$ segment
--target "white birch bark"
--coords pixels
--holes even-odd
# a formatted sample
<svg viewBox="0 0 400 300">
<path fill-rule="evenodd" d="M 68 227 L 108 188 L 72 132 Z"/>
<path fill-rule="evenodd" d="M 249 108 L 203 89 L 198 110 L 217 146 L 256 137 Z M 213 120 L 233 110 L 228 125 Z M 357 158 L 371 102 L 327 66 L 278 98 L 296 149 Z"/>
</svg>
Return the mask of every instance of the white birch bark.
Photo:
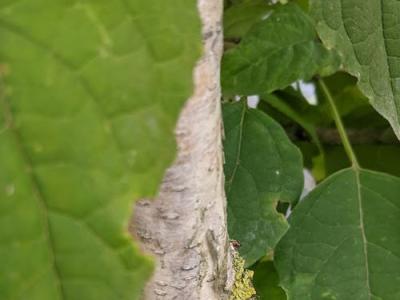
<svg viewBox="0 0 400 300">
<path fill-rule="evenodd" d="M 220 100 L 220 61 L 222 53 L 222 0 L 198 0 L 198 8 L 202 19 L 204 52 L 194 72 L 194 95 L 189 99 L 180 115 L 176 130 L 178 153 L 176 161 L 167 171 L 160 190 L 159 197 L 155 200 L 141 200 L 135 208 L 135 218 L 131 230 L 141 241 L 144 248 L 156 256 L 157 266 L 154 275 L 144 291 L 144 299 L 189 299 L 219 300 L 228 298 L 227 290 L 232 283 L 232 273 L 230 249 L 227 233 L 226 216 L 226 203 L 224 189 L 222 140 L 222 124 Z"/>
</svg>

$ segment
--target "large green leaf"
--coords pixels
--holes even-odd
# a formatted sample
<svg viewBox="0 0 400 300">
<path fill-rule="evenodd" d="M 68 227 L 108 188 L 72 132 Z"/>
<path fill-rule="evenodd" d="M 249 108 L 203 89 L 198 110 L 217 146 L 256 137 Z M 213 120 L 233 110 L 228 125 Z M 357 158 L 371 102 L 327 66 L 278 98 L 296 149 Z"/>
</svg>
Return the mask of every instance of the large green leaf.
<svg viewBox="0 0 400 300">
<path fill-rule="evenodd" d="M 346 169 L 330 177 L 309 194 L 294 210 L 289 221 L 290 229 L 277 247 L 275 260 L 283 287 L 287 290 L 289 299 L 301 300 L 306 299 L 367 300 L 378 299 L 385 300 L 400 299 L 399 287 L 400 283 L 400 178 L 363 169 Z"/>
<path fill-rule="evenodd" d="M 227 51 L 223 57 L 222 66 L 222 84 L 224 93 L 244 95 L 263 94 L 284 88 L 299 79 L 308 79 L 316 74 L 327 75 L 336 70 L 339 64 L 339 59 L 335 52 L 326 50 L 321 43 L 317 42 L 317 37 L 312 20 L 295 4 L 286 4 L 275 8 L 269 16 L 262 21 L 255 24 L 245 36 L 239 46 Z"/>
<path fill-rule="evenodd" d="M 398 16 L 400 12 L 400 2 L 395 0 L 332 0 L 328 1 L 322 0 L 312 0 L 311 10 L 316 20 L 318 32 L 325 44 L 329 47 L 333 47 L 341 53 L 344 63 L 344 68 L 352 74 L 358 77 L 361 90 L 367 95 L 375 109 L 388 119 L 395 131 L 400 138 L 400 91 L 399 87 L 400 63 L 399 55 L 400 31 Z"/>
<path fill-rule="evenodd" d="M 190 94 L 192 69 L 200 52 L 200 29 L 195 0 L 173 1 L 100 0 L 74 1 L 52 0 L 23 0 L 19 1 L 1 1 L 0 8 L 0 201 L 0 299 L 54 300 L 65 299 L 138 299 L 140 292 L 152 269 L 152 262 L 140 254 L 128 235 L 127 226 L 133 198 L 154 195 L 165 168 L 173 158 L 175 149 L 173 129 L 181 105 Z"/>
<path fill-rule="evenodd" d="M 226 137 L 224 142 L 225 158 L 226 191 L 228 200 L 228 229 L 231 238 L 239 240 L 241 244 L 240 253 L 246 260 L 247 265 L 250 265 L 273 249 L 288 227 L 285 217 L 276 211 L 277 201 L 288 202 L 295 202 L 299 197 L 303 187 L 302 158 L 299 150 L 292 144 L 279 124 L 262 112 L 254 109 L 248 109 L 245 102 L 230 104 L 225 104 L 223 109 L 225 133 Z"/>
</svg>

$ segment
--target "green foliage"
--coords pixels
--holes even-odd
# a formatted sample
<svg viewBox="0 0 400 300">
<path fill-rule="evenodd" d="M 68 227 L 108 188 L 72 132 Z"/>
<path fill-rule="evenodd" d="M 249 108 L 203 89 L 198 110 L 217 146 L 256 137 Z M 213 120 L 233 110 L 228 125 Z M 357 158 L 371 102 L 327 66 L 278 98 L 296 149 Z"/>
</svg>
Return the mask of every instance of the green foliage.
<svg viewBox="0 0 400 300">
<path fill-rule="evenodd" d="M 254 277 L 253 281 L 258 299 L 263 300 L 286 300 L 286 295 L 283 289 L 279 285 L 279 278 L 272 261 L 260 261 L 254 268 Z"/>
<path fill-rule="evenodd" d="M 400 224 L 400 179 L 386 174 L 354 168 L 341 171 L 326 180 L 313 191 L 298 206 L 290 219 L 290 229 L 278 246 L 276 256 L 276 263 L 282 283 L 288 292 L 289 299 L 398 299 L 400 295 L 398 288 L 400 275 L 400 241 L 398 231 Z"/>
<path fill-rule="evenodd" d="M 91 0 L 87 1 L 31 0 L 27 1 L 2 1 L 0 5 L 0 268 L 0 299 L 54 300 L 61 299 L 138 299 L 144 283 L 148 279 L 152 269 L 152 262 L 133 245 L 126 229 L 133 199 L 154 195 L 165 168 L 174 157 L 175 147 L 173 129 L 181 105 L 190 94 L 192 87 L 191 74 L 201 48 L 200 27 L 195 0 L 165 2 L 128 0 L 124 1 Z"/>
<path fill-rule="evenodd" d="M 254 24 L 260 21 L 270 13 L 271 7 L 265 0 L 249 0 L 240 2 L 234 4 L 224 11 L 224 39 L 240 38 L 245 35 Z"/>
<path fill-rule="evenodd" d="M 235 29 L 241 36 L 240 44 L 226 50 L 223 60 L 222 82 L 225 99 L 254 95 L 261 97 L 256 110 L 240 110 L 241 104 L 230 104 L 231 115 L 224 106 L 224 121 L 227 134 L 225 144 L 229 234 L 242 243 L 241 253 L 251 263 L 258 259 L 254 267 L 254 283 L 259 299 L 287 299 L 301 300 L 322 299 L 346 300 L 351 299 L 367 300 L 374 299 L 390 300 L 399 298 L 400 256 L 399 224 L 400 178 L 391 175 L 400 176 L 400 144 L 387 121 L 377 111 L 387 118 L 400 138 L 400 130 L 398 108 L 400 104 L 397 79 L 400 68 L 398 57 L 400 34 L 397 17 L 400 12 L 400 2 L 391 0 L 373 1 L 311 0 L 311 11 L 316 23 L 307 14 L 308 8 L 307 1 L 279 1 L 290 3 L 269 6 L 271 13 L 264 18 Z M 292 201 L 289 231 L 284 220 L 280 219 L 280 230 L 265 242 L 266 231 L 276 232 L 276 210 L 269 207 L 273 214 L 263 214 L 263 206 L 271 200 L 260 200 L 266 191 L 275 190 L 276 184 L 267 173 L 273 164 L 280 164 L 288 179 L 301 169 L 289 171 L 292 161 L 281 154 L 279 158 L 271 154 L 281 142 L 289 143 L 288 136 L 301 149 L 306 167 L 310 169 L 321 184 L 298 204 Z M 263 115 L 268 124 L 280 125 L 280 131 L 262 135 L 258 126 L 244 126 L 250 113 Z M 306 80 L 315 90 L 315 103 L 310 104 L 301 86 L 300 79 Z M 271 258 L 275 262 L 284 291 L 278 287 L 278 279 Z M 278 203 L 277 211 L 286 212 L 287 204 Z M 294 181 L 286 180 L 280 183 L 284 186 Z M 266 224 L 263 233 L 259 224 Z M 280 197 L 271 198 L 279 201 L 286 200 Z M 295 3 L 302 5 L 302 11 Z"/>
<path fill-rule="evenodd" d="M 366 168 L 386 173 L 400 177 L 400 163 L 398 163 L 399 157 L 399 152 L 400 148 L 398 144 L 389 144 L 385 145 L 373 144 L 360 144 L 358 145 L 354 145 L 353 147 L 360 163 L 360 164 Z M 325 145 L 324 149 L 326 158 L 325 167 L 326 174 L 329 175 L 334 173 L 342 169 L 350 166 L 343 148 L 341 145 Z"/>
<path fill-rule="evenodd" d="M 285 91 L 283 91 L 279 94 L 272 94 L 262 95 L 261 99 L 270 105 L 270 106 L 301 126 L 309 135 L 313 142 L 319 147 L 321 147 L 320 143 L 314 123 L 309 120 L 307 114 L 300 109 L 306 107 L 305 110 L 309 110 L 312 106 L 306 104 L 305 99 L 301 99 L 297 93 L 288 93 Z"/>
<path fill-rule="evenodd" d="M 236 47 L 227 51 L 223 57 L 222 66 L 222 86 L 225 94 L 233 94 L 246 95 L 270 93 L 275 90 L 284 88 L 299 79 L 310 79 L 314 74 L 326 75 L 330 74 L 338 69 L 339 59 L 335 52 L 326 50 L 317 40 L 317 36 L 311 19 L 295 3 L 276 7 L 268 17 L 254 25 L 251 29 L 243 38 L 240 44 Z"/>
<path fill-rule="evenodd" d="M 224 104 L 223 110 L 225 133 L 226 138 L 224 143 L 225 159 L 226 192 L 228 201 L 228 224 L 230 237 L 241 242 L 240 253 L 246 260 L 246 264 L 250 265 L 273 249 L 288 227 L 284 216 L 275 211 L 278 201 L 292 203 L 298 201 L 303 185 L 302 160 L 300 152 L 289 140 L 281 127 L 273 120 L 261 111 L 248 109 L 245 102 L 230 104 Z"/>
<path fill-rule="evenodd" d="M 400 177 L 400 148 L 400 104 L 399 87 L 400 57 L 399 0 L 310 0 L 310 15 L 308 0 L 226 0 L 224 24 L 225 44 L 221 78 L 224 98 L 223 112 L 225 132 L 224 148 L 229 235 L 241 243 L 239 251 L 245 260 L 235 253 L 236 282 L 231 298 L 248 299 L 254 296 L 252 276 L 259 299 L 287 299 L 388 300 L 400 299 L 400 233 Z M 145 282 L 150 277 L 153 263 L 133 243 L 126 229 L 133 199 L 154 196 L 166 167 L 175 156 L 173 129 L 181 106 L 192 90 L 192 69 L 202 50 L 196 0 L 159 1 L 53 0 L 5 0 L 0 4 L 0 299 L 58 300 L 77 299 L 93 300 L 138 299 Z M 299 202 L 303 184 L 302 156 L 295 144 L 301 149 L 305 164 L 321 184 Z M 304 80 L 315 89 L 315 103 L 309 103 L 302 86 Z M 257 94 L 261 100 L 256 109 L 249 109 L 244 97 Z M 291 211 L 289 225 L 284 216 Z M 245 270 L 252 264 L 253 271 Z"/>
<path fill-rule="evenodd" d="M 400 93 L 398 87 L 398 79 L 400 70 L 399 49 L 400 31 L 397 17 L 400 11 L 400 2 L 391 0 L 351 0 L 347 1 L 335 0 L 330 1 L 320 0 L 311 0 L 311 11 L 317 23 L 317 28 L 321 38 L 328 47 L 333 47 L 339 51 L 342 56 L 345 70 L 358 77 L 360 88 L 370 100 L 375 109 L 388 119 L 398 137 L 400 138 Z"/>
<path fill-rule="evenodd" d="M 379 116 L 368 103 L 368 99 L 361 93 L 357 86 L 357 79 L 344 72 L 338 72 L 330 76 L 323 79 L 329 89 L 335 101 L 340 116 L 345 119 L 348 115 L 350 121 L 355 121 L 354 124 L 357 124 L 359 118 L 362 118 L 361 113 L 364 115 L 369 114 L 369 125 L 373 122 L 372 118 L 377 117 L 381 121 Z M 307 114 L 310 118 L 313 117 L 314 122 L 319 126 L 327 127 L 328 126 L 333 125 L 333 118 L 326 97 L 318 84 L 316 86 L 319 103 L 315 111 L 311 111 Z M 346 123 L 346 125 L 350 126 L 353 124 Z M 385 119 L 383 124 L 387 125 Z M 355 114 L 359 114 L 356 118 Z M 360 125 L 365 127 L 365 124 Z"/>
</svg>

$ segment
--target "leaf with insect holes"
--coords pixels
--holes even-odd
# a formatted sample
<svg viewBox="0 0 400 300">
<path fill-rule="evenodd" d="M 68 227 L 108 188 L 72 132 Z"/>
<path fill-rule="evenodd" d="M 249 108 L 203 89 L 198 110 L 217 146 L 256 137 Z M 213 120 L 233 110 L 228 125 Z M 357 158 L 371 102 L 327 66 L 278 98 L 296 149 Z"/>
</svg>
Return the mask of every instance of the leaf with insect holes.
<svg viewBox="0 0 400 300">
<path fill-rule="evenodd" d="M 282 285 L 287 292 L 289 299 L 304 300 L 318 299 L 357 300 L 385 299 L 400 299 L 399 287 L 400 283 L 400 178 L 381 173 L 356 168 L 343 170 L 328 178 L 307 196 L 294 210 L 289 219 L 290 229 L 276 248 L 275 259 Z"/>
<path fill-rule="evenodd" d="M 127 231 L 133 199 L 154 195 L 166 167 L 174 157 L 175 146 L 173 130 L 180 108 L 192 91 L 192 70 L 201 51 L 200 23 L 195 0 L 176 1 L 96 0 L 81 1 L 42 0 L 0 1 L 0 274 L 0 299 L 58 300 L 79 299 L 90 300 L 139 299 L 144 285 L 152 271 L 152 261 L 140 253 Z"/>
<path fill-rule="evenodd" d="M 292 203 L 298 200 L 303 187 L 302 159 L 300 151 L 291 143 L 282 127 L 263 112 L 253 109 L 248 109 L 244 102 L 230 104 L 224 104 L 223 111 L 225 134 L 224 148 L 225 152 L 225 162 L 226 189 L 228 204 L 228 229 L 230 237 L 239 241 L 241 245 L 239 252 L 246 260 L 246 264 L 250 265 L 274 248 L 276 244 L 286 231 L 288 226 L 284 216 L 276 211 L 278 201 Z"/>
</svg>

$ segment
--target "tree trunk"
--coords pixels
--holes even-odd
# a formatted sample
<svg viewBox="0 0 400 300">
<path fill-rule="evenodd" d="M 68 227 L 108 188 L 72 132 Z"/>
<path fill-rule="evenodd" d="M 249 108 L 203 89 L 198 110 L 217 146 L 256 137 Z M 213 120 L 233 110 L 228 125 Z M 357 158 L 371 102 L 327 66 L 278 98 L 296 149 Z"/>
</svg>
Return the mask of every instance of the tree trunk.
<svg viewBox="0 0 400 300">
<path fill-rule="evenodd" d="M 220 101 L 220 61 L 222 53 L 222 0 L 198 0 L 198 6 L 203 25 L 203 41 L 204 49 L 203 56 L 198 63 L 194 73 L 195 94 L 189 99 L 181 113 L 176 130 L 176 136 L 178 147 L 178 156 L 173 166 L 168 169 L 162 184 L 158 198 L 154 201 L 145 200 L 139 201 L 135 209 L 135 217 L 131 229 L 141 242 L 144 248 L 156 256 L 157 266 L 153 277 L 146 287 L 144 294 L 144 299 L 183 299 L 194 300 L 198 299 L 213 300 L 227 299 L 233 278 L 233 273 L 226 221 L 226 201 L 224 191 L 223 158 L 222 145 L 222 125 Z"/>
</svg>

